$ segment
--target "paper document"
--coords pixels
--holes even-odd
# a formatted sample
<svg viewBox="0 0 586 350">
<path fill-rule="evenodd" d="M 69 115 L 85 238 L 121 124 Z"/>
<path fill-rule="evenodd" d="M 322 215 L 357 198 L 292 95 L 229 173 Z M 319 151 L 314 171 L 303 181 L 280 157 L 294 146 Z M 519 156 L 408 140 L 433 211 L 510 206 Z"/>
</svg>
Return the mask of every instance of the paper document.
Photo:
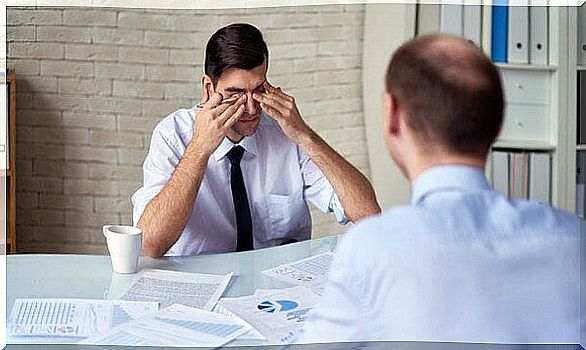
<svg viewBox="0 0 586 350">
<path fill-rule="evenodd" d="M 327 252 L 322 254 L 317 255 L 294 262 L 282 265 L 263 271 L 264 274 L 271 276 L 284 281 L 304 286 L 309 288 L 317 294 L 321 295 L 326 278 L 334 256 L 334 252 Z"/>
<path fill-rule="evenodd" d="M 158 310 L 158 304 L 150 302 L 134 302 L 99 300 L 71 299 L 16 299 L 7 322 L 7 329 L 10 336 L 87 337 L 98 332 L 103 332 L 124 323 Z"/>
<path fill-rule="evenodd" d="M 297 286 L 291 288 L 267 290 L 256 290 L 253 295 L 234 298 L 223 298 L 218 301 L 219 305 L 224 306 L 237 316 L 241 318 L 257 330 L 271 343 L 286 344 L 290 342 L 298 332 L 302 329 L 309 312 L 317 303 L 319 296 L 314 293 L 310 290 L 301 286 Z"/>
<path fill-rule="evenodd" d="M 81 343 L 95 345 L 144 346 L 167 346 L 218 347 L 227 343 L 250 330 L 250 326 L 234 317 L 229 317 L 215 313 L 177 304 L 173 305 L 154 314 L 150 314 L 137 320 L 126 323 L 106 333 L 86 339 Z"/>
<path fill-rule="evenodd" d="M 266 340 L 266 338 L 255 329 L 251 326 L 249 331 L 238 337 L 238 339 L 249 340 Z M 213 310 L 213 312 L 226 316 L 231 317 L 237 318 L 242 322 L 246 322 L 234 314 L 222 305 L 216 304 L 216 305 Z"/>
<path fill-rule="evenodd" d="M 232 273 L 225 275 L 212 275 L 180 272 L 160 270 L 143 270 L 131 284 L 122 294 L 120 299 L 130 301 L 155 301 L 160 303 L 160 307 L 164 308 L 174 304 L 181 304 L 209 311 L 211 311 L 218 300 L 226 288 L 231 278 Z"/>
</svg>

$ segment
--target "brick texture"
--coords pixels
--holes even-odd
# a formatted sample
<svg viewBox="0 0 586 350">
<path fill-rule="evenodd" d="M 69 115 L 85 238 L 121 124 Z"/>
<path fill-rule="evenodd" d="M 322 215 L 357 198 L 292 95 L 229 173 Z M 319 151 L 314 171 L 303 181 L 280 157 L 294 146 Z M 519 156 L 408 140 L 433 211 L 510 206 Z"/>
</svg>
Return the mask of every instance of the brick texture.
<svg viewBox="0 0 586 350">
<path fill-rule="evenodd" d="M 368 176 L 369 171 L 362 105 L 362 47 L 364 5 L 319 6 L 218 10 L 171 10 L 7 7 L 8 66 L 17 72 L 17 138 L 18 247 L 20 252 L 83 253 L 104 254 L 106 250 L 100 227 L 107 223 L 131 224 L 132 210 L 130 196 L 142 183 L 142 163 L 147 152 L 152 131 L 157 122 L 177 109 L 191 106 L 202 94 L 199 86 L 205 45 L 210 35 L 221 26 L 234 22 L 251 22 L 264 33 L 271 55 L 268 79 L 295 96 L 303 116 L 311 127 Z M 332 215 L 322 213 L 312 207 L 314 237 L 343 232 L 345 227 L 338 225 Z"/>
</svg>

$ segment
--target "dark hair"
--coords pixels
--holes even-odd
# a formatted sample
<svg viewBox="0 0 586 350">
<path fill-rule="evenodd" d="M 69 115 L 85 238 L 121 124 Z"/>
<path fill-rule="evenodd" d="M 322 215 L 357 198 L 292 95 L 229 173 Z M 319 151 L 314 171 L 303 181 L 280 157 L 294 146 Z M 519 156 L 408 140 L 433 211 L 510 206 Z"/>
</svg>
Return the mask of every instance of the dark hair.
<svg viewBox="0 0 586 350">
<path fill-rule="evenodd" d="M 268 49 L 266 44 L 260 31 L 252 25 L 243 23 L 237 23 L 226 26 L 220 29 L 211 36 L 206 46 L 205 63 L 204 62 L 205 73 L 211 78 L 214 86 L 225 70 L 235 68 L 249 70 L 258 67 L 266 60 L 268 65 Z"/>
<path fill-rule="evenodd" d="M 460 38 L 444 35 L 428 35 L 419 37 L 404 44 L 395 52 L 388 66 L 385 89 L 396 97 L 398 104 L 402 104 L 407 113 L 407 122 L 412 129 L 426 140 L 438 143 L 449 150 L 460 154 L 485 156 L 498 135 L 503 119 L 503 111 L 504 101 L 500 77 L 496 67 L 481 51 L 470 43 Z"/>
</svg>

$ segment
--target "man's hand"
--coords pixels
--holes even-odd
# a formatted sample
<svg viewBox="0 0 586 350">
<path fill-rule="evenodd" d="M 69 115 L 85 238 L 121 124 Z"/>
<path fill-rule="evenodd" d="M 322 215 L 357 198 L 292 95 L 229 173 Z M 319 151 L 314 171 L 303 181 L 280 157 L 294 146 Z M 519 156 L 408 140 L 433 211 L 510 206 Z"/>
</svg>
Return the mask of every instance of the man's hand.
<svg viewBox="0 0 586 350">
<path fill-rule="evenodd" d="M 301 117 L 296 104 L 295 99 L 291 96 L 282 92 L 280 88 L 275 88 L 266 81 L 263 86 L 266 92 L 258 92 L 253 94 L 253 98 L 259 102 L 262 109 L 271 117 L 276 120 L 287 137 L 298 145 L 302 137 L 310 132 L 310 129 Z"/>
<path fill-rule="evenodd" d="M 194 129 L 194 134 L 191 142 L 189 146 L 195 151 L 200 152 L 206 156 L 211 155 L 221 143 L 225 136 L 227 131 L 235 124 L 242 115 L 245 109 L 246 95 L 242 95 L 237 101 L 232 104 L 222 104 L 222 95 L 218 93 L 214 93 L 197 114 Z"/>
</svg>

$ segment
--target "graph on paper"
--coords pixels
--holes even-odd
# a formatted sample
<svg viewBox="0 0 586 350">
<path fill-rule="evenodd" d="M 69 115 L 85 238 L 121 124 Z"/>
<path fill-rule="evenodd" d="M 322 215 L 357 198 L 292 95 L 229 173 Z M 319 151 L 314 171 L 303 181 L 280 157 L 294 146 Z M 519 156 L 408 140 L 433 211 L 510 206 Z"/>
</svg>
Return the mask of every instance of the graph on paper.
<svg viewBox="0 0 586 350">
<path fill-rule="evenodd" d="M 77 337 L 87 337 L 97 332 L 101 332 L 137 318 L 145 314 L 158 310 L 158 304 L 154 303 L 77 299 L 16 299 L 7 321 L 7 329 L 9 336 L 17 337 L 22 336 Z"/>
</svg>

